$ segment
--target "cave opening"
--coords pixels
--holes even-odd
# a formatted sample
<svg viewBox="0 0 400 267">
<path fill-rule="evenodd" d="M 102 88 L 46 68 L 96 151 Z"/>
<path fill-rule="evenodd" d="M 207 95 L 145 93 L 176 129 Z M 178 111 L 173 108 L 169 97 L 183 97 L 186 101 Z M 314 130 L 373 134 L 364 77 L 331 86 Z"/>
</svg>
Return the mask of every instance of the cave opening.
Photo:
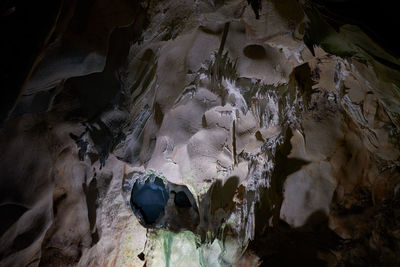
<svg viewBox="0 0 400 267">
<path fill-rule="evenodd" d="M 188 208 L 192 207 L 192 205 L 188 197 L 185 192 L 181 191 L 175 194 L 174 202 L 177 207 L 182 208 Z"/>
<path fill-rule="evenodd" d="M 158 177 L 154 177 L 154 179 L 147 179 L 144 184 L 139 182 L 141 181 L 136 181 L 132 189 L 130 204 L 132 209 L 135 214 L 144 224 L 149 225 L 153 225 L 163 215 L 165 211 L 165 207 L 169 198 L 169 191 L 166 187 L 162 179 Z"/>
<path fill-rule="evenodd" d="M 174 232 L 178 232 L 184 229 L 194 231 L 199 223 L 199 213 L 195 198 L 186 185 L 179 185 L 172 183 L 153 173 L 141 175 L 141 176 L 132 183 L 132 187 L 128 189 L 130 193 L 130 207 L 141 225 L 147 228 L 160 228 L 169 230 Z"/>
</svg>

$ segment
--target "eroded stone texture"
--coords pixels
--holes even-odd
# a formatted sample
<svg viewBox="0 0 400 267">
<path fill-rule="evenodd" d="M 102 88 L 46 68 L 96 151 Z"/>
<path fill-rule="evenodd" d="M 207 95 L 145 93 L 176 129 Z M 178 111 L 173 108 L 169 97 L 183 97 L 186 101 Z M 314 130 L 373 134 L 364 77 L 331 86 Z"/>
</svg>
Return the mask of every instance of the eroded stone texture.
<svg viewBox="0 0 400 267">
<path fill-rule="evenodd" d="M 400 108 L 398 59 L 381 48 L 357 26 L 345 24 L 334 30 L 311 2 L 289 0 L 239 1 L 181 1 L 141 2 L 117 1 L 112 4 L 99 0 L 62 9 L 55 27 L 55 38 L 43 51 L 43 57 L 28 79 L 18 105 L 0 133 L 0 146 L 3 152 L 0 157 L 0 210 L 11 214 L 0 225 L 0 266 L 337 266 L 398 265 L 400 247 L 398 222 L 399 210 Z"/>
</svg>

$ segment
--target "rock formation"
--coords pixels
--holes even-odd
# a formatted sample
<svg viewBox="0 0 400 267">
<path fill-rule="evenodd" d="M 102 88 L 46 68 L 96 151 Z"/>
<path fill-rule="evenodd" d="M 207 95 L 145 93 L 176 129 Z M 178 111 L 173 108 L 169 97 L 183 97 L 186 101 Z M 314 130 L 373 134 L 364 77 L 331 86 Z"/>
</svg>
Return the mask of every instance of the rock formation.
<svg viewBox="0 0 400 267">
<path fill-rule="evenodd" d="M 50 1 L 42 7 L 37 3 L 26 3 L 10 0 L 1 5 L 1 27 L 6 29 L 1 77 L 4 94 L 1 112 L 0 147 L 0 266 L 322 266 L 400 266 L 400 91 L 400 53 L 390 23 L 396 16 L 392 6 L 378 7 L 370 1 L 336 0 L 242 0 L 220 1 L 189 0 L 141 1 L 122 0 Z M 377 22 L 370 19 L 375 11 L 384 17 Z M 364 5 L 365 13 L 356 13 L 359 7 Z"/>
</svg>

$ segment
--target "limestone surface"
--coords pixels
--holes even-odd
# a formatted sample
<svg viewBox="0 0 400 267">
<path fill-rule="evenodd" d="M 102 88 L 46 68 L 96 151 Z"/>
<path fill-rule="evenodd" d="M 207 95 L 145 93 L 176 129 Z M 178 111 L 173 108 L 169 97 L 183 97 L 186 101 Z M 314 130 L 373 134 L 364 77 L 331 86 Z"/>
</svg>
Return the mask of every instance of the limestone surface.
<svg viewBox="0 0 400 267">
<path fill-rule="evenodd" d="M 19 94 L 8 107 L 0 135 L 0 266 L 243 266 L 400 266 L 400 255 L 400 59 L 387 44 L 363 28 L 366 24 L 347 18 L 348 1 L 325 1 L 257 0 L 204 1 L 199 0 L 130 1 L 61 1 L 49 34 L 29 71 L 20 82 Z M 13 16 L 12 8 L 6 7 L 2 17 Z M 331 10 L 344 13 L 333 17 Z"/>
</svg>

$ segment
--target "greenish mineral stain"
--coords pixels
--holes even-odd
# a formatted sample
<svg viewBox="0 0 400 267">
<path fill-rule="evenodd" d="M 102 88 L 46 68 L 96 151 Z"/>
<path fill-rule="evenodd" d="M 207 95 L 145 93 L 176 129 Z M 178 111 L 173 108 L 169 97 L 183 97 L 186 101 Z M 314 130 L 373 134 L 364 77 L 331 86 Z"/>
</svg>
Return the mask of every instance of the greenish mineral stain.
<svg viewBox="0 0 400 267">
<path fill-rule="evenodd" d="M 204 250 L 203 252 L 204 248 L 202 247 L 200 247 L 199 250 L 199 263 L 201 267 L 207 267 L 206 263 L 204 259 Z"/>
<path fill-rule="evenodd" d="M 164 237 L 163 247 L 164 247 L 165 262 L 165 266 L 167 267 L 171 266 L 170 265 L 171 247 L 173 239 L 173 233 L 169 232 L 167 232 Z"/>
</svg>

